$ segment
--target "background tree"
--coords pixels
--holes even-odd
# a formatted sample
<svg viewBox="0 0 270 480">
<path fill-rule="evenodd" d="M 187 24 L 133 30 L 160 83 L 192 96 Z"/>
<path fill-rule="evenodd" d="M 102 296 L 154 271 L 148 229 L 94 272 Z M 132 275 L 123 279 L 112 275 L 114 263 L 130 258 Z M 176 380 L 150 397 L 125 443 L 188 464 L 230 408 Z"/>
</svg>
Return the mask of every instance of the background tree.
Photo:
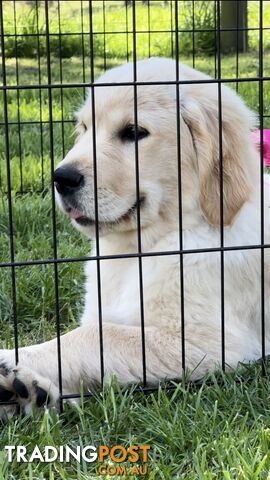
<svg viewBox="0 0 270 480">
<path fill-rule="evenodd" d="M 229 29 L 225 31 L 221 31 L 221 48 L 222 52 L 226 53 L 230 51 L 235 51 L 246 52 L 248 48 L 248 42 L 247 21 L 248 15 L 247 4 L 247 0 L 240 0 L 236 1 L 230 0 L 223 0 L 221 3 L 221 29 Z"/>
</svg>

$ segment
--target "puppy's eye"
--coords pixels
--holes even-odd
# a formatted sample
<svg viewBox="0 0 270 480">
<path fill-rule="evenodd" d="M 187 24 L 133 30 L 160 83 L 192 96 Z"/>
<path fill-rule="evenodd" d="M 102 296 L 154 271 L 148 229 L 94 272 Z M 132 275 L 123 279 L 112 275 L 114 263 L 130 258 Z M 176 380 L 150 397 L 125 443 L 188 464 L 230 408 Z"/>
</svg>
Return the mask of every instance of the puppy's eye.
<svg viewBox="0 0 270 480">
<path fill-rule="evenodd" d="M 81 129 L 82 128 L 85 132 L 87 129 L 87 127 L 84 122 L 80 122 Z"/>
<path fill-rule="evenodd" d="M 138 125 L 137 127 L 137 131 L 136 133 L 136 128 L 134 124 L 130 124 L 126 126 L 119 132 L 119 138 L 120 138 L 122 142 L 135 142 L 136 140 L 136 136 L 138 141 L 150 135 L 149 131 L 143 127 L 142 127 Z"/>
</svg>

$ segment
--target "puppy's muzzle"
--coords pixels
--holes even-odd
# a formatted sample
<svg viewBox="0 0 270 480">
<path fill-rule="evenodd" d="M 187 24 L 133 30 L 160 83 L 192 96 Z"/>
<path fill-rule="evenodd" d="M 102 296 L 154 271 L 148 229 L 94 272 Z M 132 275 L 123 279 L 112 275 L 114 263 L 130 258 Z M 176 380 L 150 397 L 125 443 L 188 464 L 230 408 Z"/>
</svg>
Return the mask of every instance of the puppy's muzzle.
<svg viewBox="0 0 270 480">
<path fill-rule="evenodd" d="M 66 196 L 71 195 L 77 192 L 84 184 L 84 177 L 76 168 L 72 167 L 60 167 L 54 171 L 54 183 L 57 190 L 62 196 Z"/>
</svg>

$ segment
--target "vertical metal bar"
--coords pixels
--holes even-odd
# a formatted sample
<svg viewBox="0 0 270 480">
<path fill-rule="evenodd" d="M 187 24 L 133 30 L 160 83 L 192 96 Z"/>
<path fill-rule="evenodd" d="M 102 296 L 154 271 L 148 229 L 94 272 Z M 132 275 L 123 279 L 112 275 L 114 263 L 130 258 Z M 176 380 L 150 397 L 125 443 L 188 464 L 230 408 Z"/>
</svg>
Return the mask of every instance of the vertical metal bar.
<svg viewBox="0 0 270 480">
<path fill-rule="evenodd" d="M 53 247 L 54 259 L 57 260 L 57 237 L 56 230 L 55 199 L 55 194 L 53 178 L 54 170 L 54 145 L 53 122 L 52 92 L 51 88 L 48 89 L 49 124 L 50 151 L 51 167 L 51 184 L 52 206 L 53 243 Z M 54 274 L 55 296 L 56 331 L 57 335 L 57 351 L 58 371 L 59 381 L 60 403 L 61 412 L 63 407 L 62 400 L 62 375 L 61 352 L 61 342 L 60 335 L 61 337 L 60 318 L 59 297 L 58 274 L 58 265 L 55 261 L 54 266 Z M 50 38 L 49 9 L 48 2 L 45 2 L 45 15 L 46 35 L 47 67 L 47 77 L 48 85 L 51 85 L 52 81 L 51 72 Z"/>
<path fill-rule="evenodd" d="M 150 6 L 150 2 L 148 2 L 147 6 L 148 12 L 147 16 L 148 30 L 148 56 L 150 59 L 151 55 L 151 25 Z"/>
<path fill-rule="evenodd" d="M 128 63 L 129 61 L 129 37 L 128 30 L 129 32 L 128 15 L 128 5 L 129 4 L 125 3 L 125 13 L 126 33 L 126 59 Z"/>
<path fill-rule="evenodd" d="M 192 0 L 192 63 L 194 69 L 195 67 L 195 15 L 194 0 Z"/>
<path fill-rule="evenodd" d="M 263 98 L 264 94 L 263 74 L 263 1 L 260 0 L 259 7 L 259 106 L 260 128 L 260 143 L 261 147 L 260 152 L 260 196 L 261 218 L 261 245 L 264 245 L 264 159 L 263 133 L 264 123 L 263 113 L 264 111 Z M 261 248 L 261 336 L 262 370 L 263 374 L 266 374 L 265 359 L 265 285 L 264 262 L 264 248 Z"/>
<path fill-rule="evenodd" d="M 60 77 L 60 82 L 62 85 L 63 81 L 63 73 L 62 60 L 62 56 L 61 52 L 62 52 L 61 31 L 61 23 L 60 19 L 61 14 L 60 5 L 60 0 L 58 0 L 58 20 L 59 40 L 59 57 L 60 71 L 59 69 Z M 64 158 L 65 154 L 65 141 L 64 122 L 64 118 L 63 114 L 64 110 L 63 97 L 63 90 L 64 89 L 60 88 L 60 95 L 61 115 L 61 130 L 62 150 L 62 155 Z"/>
<path fill-rule="evenodd" d="M 236 22 L 237 26 L 236 39 L 236 78 L 240 77 L 239 76 L 239 2 L 237 2 L 237 15 Z M 236 83 L 236 89 L 237 93 L 239 89 L 239 85 L 237 81 Z"/>
<path fill-rule="evenodd" d="M 20 107 L 20 93 L 19 88 L 16 93 L 17 93 L 17 109 L 18 131 L 18 138 L 19 156 L 20 178 L 20 190 L 22 194 L 23 192 L 23 178 L 22 157 L 22 151 L 21 132 L 21 128 Z M 19 84 L 19 74 L 18 55 L 17 34 L 17 28 L 16 7 L 15 0 L 13 0 L 14 21 L 15 39 L 15 47 L 16 69 L 16 82 L 18 86 Z"/>
<path fill-rule="evenodd" d="M 142 253 L 141 234 L 140 203 L 139 201 L 140 195 L 140 181 L 139 177 L 140 173 L 139 163 L 138 140 L 137 134 L 138 132 L 138 95 L 136 81 L 137 83 L 137 64 L 136 41 L 136 7 L 135 0 L 132 0 L 132 23 L 133 45 L 133 84 L 134 90 L 134 114 L 135 136 L 135 161 L 136 183 L 137 216 L 137 233 L 138 253 Z M 138 255 L 139 277 L 140 307 L 141 323 L 142 358 L 143 376 L 143 386 L 145 387 L 147 382 L 146 371 L 146 360 L 145 337 L 144 312 L 144 298 L 143 283 L 142 262 L 142 258 Z"/>
<path fill-rule="evenodd" d="M 178 7 L 178 2 L 176 2 L 175 7 L 175 33 L 176 31 L 175 40 L 176 64 L 176 118 L 177 150 L 177 163 L 178 185 L 178 210 L 179 214 L 178 218 L 179 228 L 179 247 L 182 252 L 183 249 L 183 217 L 182 194 L 182 179 L 181 156 L 181 140 L 180 117 L 180 88 L 179 81 L 180 77 L 179 72 L 179 31 L 178 18 L 179 14 Z M 185 353 L 185 319 L 184 296 L 184 276 L 183 253 L 180 253 L 180 302 L 181 324 L 181 346 L 182 368 L 183 374 L 185 371 L 186 362 Z"/>
<path fill-rule="evenodd" d="M 222 87 L 221 82 L 218 82 L 218 117 L 219 151 L 219 178 L 220 182 L 219 186 L 220 190 L 220 246 L 221 250 L 220 253 L 221 275 L 221 361 L 222 369 L 225 370 L 225 310 L 224 287 L 224 253 L 223 249 L 224 245 L 224 216 L 223 193 L 223 150 L 222 135 L 223 131 L 222 120 Z M 217 0 L 217 46 L 218 62 L 217 67 L 218 79 L 221 79 L 221 58 L 220 41 L 221 37 L 220 26 L 220 0 Z"/>
<path fill-rule="evenodd" d="M 108 69 L 107 68 L 106 53 L 106 11 L 105 0 L 103 0 L 103 29 L 104 33 L 103 38 L 103 50 L 104 54 L 103 59 L 104 70 Z"/>
<path fill-rule="evenodd" d="M 102 305 L 101 284 L 100 262 L 99 227 L 98 204 L 98 193 L 97 170 L 97 162 L 96 139 L 96 130 L 95 107 L 95 88 L 93 84 L 95 79 L 94 72 L 94 54 L 93 31 L 93 21 L 92 2 L 93 1 L 89 0 L 89 13 L 90 35 L 90 48 L 91 56 L 90 54 L 91 72 L 91 102 L 92 116 L 93 148 L 93 162 L 94 184 L 95 217 L 95 225 L 96 247 L 96 252 L 97 258 L 96 262 L 97 270 L 97 279 L 98 301 L 99 327 L 100 356 L 101 378 L 101 384 L 103 384 L 104 376 L 104 362 L 103 339 Z"/>
<path fill-rule="evenodd" d="M 170 10 L 171 28 L 171 57 L 175 56 L 174 55 L 174 33 L 173 18 L 174 18 L 173 13 L 173 0 L 171 0 L 170 5 Z"/>
<path fill-rule="evenodd" d="M 83 0 L 81 0 L 81 31 L 82 39 L 81 37 L 82 51 L 82 70 L 83 68 L 82 77 L 84 85 L 86 83 L 85 68 L 85 53 L 84 34 L 84 21 L 83 4 Z M 86 97 L 86 90 L 84 86 L 83 88 L 83 92 L 84 100 Z"/>
<path fill-rule="evenodd" d="M 214 6 L 215 12 L 214 10 L 215 28 L 214 27 L 215 35 L 215 46 L 214 63 L 214 72 L 215 80 L 217 77 L 217 4 L 218 0 L 214 0 Z M 220 12 L 219 15 L 220 17 Z"/>
<path fill-rule="evenodd" d="M 5 140 L 6 160 L 7 182 L 8 206 L 9 229 L 10 249 L 10 255 L 11 263 L 13 263 L 15 259 L 14 237 L 13 224 L 12 199 L 11 174 L 10 169 L 10 159 L 9 136 L 8 106 L 7 91 L 4 87 L 3 92 L 4 123 L 5 125 Z M 19 361 L 18 346 L 18 339 L 17 316 L 16 293 L 16 278 L 14 265 L 11 265 L 11 282 L 12 288 L 13 310 L 13 323 L 14 335 L 15 357 L 16 365 Z M 4 30 L 3 3 L 0 1 L 0 28 L 1 44 L 2 68 L 3 86 L 7 86 L 6 73 L 5 44 Z"/>
<path fill-rule="evenodd" d="M 41 189 L 43 192 L 45 184 L 44 179 L 45 172 L 44 171 L 44 151 L 43 138 L 42 105 L 42 98 L 41 89 L 39 89 L 39 113 L 40 121 L 39 126 L 40 124 L 40 137 L 41 159 Z M 40 44 L 39 23 L 39 5 L 38 0 L 36 0 L 35 8 L 36 8 L 37 31 L 37 44 L 38 56 L 37 54 L 38 60 L 38 77 L 39 85 L 41 85 L 41 53 Z"/>
</svg>

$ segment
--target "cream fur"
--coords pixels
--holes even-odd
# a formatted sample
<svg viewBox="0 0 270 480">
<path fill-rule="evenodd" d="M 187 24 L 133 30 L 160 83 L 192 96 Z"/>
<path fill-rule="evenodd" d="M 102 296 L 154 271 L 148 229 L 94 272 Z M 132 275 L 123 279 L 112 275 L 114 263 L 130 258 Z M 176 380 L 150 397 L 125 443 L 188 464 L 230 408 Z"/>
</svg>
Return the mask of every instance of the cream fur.
<svg viewBox="0 0 270 480">
<path fill-rule="evenodd" d="M 219 140 L 218 85 L 207 82 L 209 77 L 180 64 L 180 80 L 204 80 L 206 84 L 180 84 L 180 131 L 183 217 L 183 248 L 187 250 L 220 247 L 219 214 Z M 150 135 L 138 143 L 140 178 L 140 192 L 147 198 L 141 209 L 142 252 L 178 251 L 179 247 L 178 160 L 177 154 L 176 85 L 138 85 L 138 123 L 149 130 Z M 96 86 L 95 91 L 97 174 L 101 256 L 137 252 L 136 214 L 123 221 L 117 221 L 134 203 L 136 198 L 135 144 L 122 144 L 117 137 L 117 132 L 124 123 L 134 122 L 134 88 L 130 86 Z M 254 116 L 234 92 L 222 84 L 221 93 L 222 115 L 222 141 L 224 188 L 224 246 L 260 244 L 261 240 L 259 158 L 250 138 L 250 132 L 254 127 Z M 139 264 L 137 258 L 114 259 L 100 260 L 103 324 L 104 358 L 106 378 L 115 373 L 121 383 L 142 381 L 141 318 L 139 284 Z M 142 257 L 147 375 L 147 380 L 154 383 L 167 378 L 180 378 L 182 374 L 181 347 L 180 256 L 174 255 Z M 221 252 L 187 253 L 183 257 L 186 366 L 194 378 L 199 378 L 206 372 L 221 365 Z M 233 368 L 240 362 L 258 359 L 261 355 L 261 254 L 259 249 L 224 252 L 226 365 Z M 79 328 L 61 337 L 61 345 L 64 393 L 76 393 L 82 380 L 86 390 L 100 380 L 99 328 L 96 260 L 86 263 L 85 307 Z M 78 114 L 78 140 L 60 165 L 74 165 L 84 174 L 86 181 L 79 200 L 82 211 L 90 218 L 95 217 L 93 170 L 92 92 Z M 52 391 L 51 405 L 56 402 L 58 380 L 56 339 L 43 344 L 20 349 L 20 361 L 17 374 L 27 385 L 38 377 L 39 384 Z M 138 81 L 167 82 L 175 79 L 175 60 L 154 58 L 137 63 Z M 132 63 L 107 72 L 97 83 L 128 82 L 133 80 Z M 266 348 L 269 353 L 269 253 L 265 248 Z M 268 209 L 270 204 L 269 187 L 265 192 L 265 242 L 269 243 Z M 14 352 L 1 350 L 0 361 L 11 367 L 14 362 Z M 95 227 L 81 227 L 73 220 L 75 226 L 92 239 L 95 235 Z M 0 383 L 10 389 L 11 375 L 0 378 Z M 32 395 L 27 403 L 35 402 Z M 58 198 L 60 206 L 64 207 L 62 200 Z"/>
</svg>

